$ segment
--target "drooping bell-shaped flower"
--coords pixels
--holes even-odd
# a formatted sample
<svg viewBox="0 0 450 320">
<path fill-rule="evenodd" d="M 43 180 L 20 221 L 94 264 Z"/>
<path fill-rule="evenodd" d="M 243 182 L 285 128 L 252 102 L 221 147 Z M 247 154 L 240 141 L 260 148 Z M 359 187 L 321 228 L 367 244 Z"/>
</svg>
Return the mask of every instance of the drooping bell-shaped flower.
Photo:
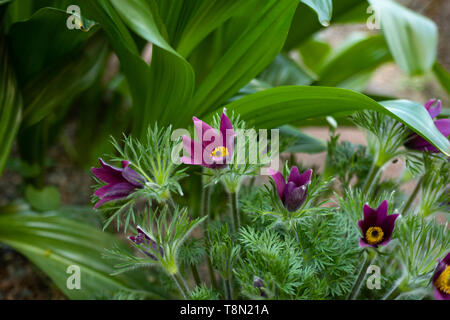
<svg viewBox="0 0 450 320">
<path fill-rule="evenodd" d="M 434 295 L 437 300 L 450 300 L 450 251 L 443 260 L 438 260 L 438 264 L 435 270 L 432 280 L 434 288 Z"/>
<path fill-rule="evenodd" d="M 426 151 L 436 153 L 440 152 L 426 140 L 415 133 L 414 133 L 409 136 L 408 141 L 404 144 L 408 148 L 413 149 L 421 151 Z M 440 100 L 430 99 L 424 106 L 427 110 L 432 119 L 436 118 L 441 112 L 442 108 L 441 102 Z M 439 120 L 434 120 L 434 124 L 439 131 L 446 137 L 450 137 L 450 119 L 437 119 Z"/>
<path fill-rule="evenodd" d="M 271 169 L 270 173 L 275 183 L 276 188 L 279 196 L 286 209 L 291 212 L 295 211 L 299 209 L 306 199 L 307 193 L 307 186 L 311 180 L 312 169 L 310 169 L 301 174 L 300 174 L 298 169 L 295 165 L 291 170 L 287 183 L 282 173 Z"/>
<path fill-rule="evenodd" d="M 370 246 L 375 248 L 386 245 L 390 242 L 393 230 L 394 230 L 396 218 L 400 215 L 396 214 L 388 215 L 388 203 L 385 199 L 376 210 L 365 204 L 363 209 L 364 219 L 357 222 L 362 233 L 359 243 L 361 247 L 365 247 Z"/>
<path fill-rule="evenodd" d="M 130 161 L 122 161 L 122 168 L 117 168 L 106 163 L 100 158 L 99 159 L 101 166 L 100 168 L 92 168 L 92 173 L 100 180 L 107 184 L 96 190 L 94 194 L 100 199 L 95 205 L 94 208 L 96 209 L 106 202 L 125 198 L 138 189 L 143 188 L 145 183 L 145 178 L 130 168 Z"/>
<path fill-rule="evenodd" d="M 193 116 L 193 120 L 195 129 L 199 141 L 194 140 L 187 136 L 183 136 L 183 143 L 185 151 L 190 155 L 188 156 L 183 156 L 180 161 L 186 164 L 197 165 L 213 169 L 219 169 L 225 167 L 232 157 L 234 150 L 234 143 L 235 133 L 231 122 L 225 113 L 226 109 L 224 107 L 220 122 L 220 130 L 218 131 L 206 123 Z"/>
<path fill-rule="evenodd" d="M 155 261 L 159 260 L 155 255 L 154 253 L 158 251 L 158 246 L 156 242 L 139 226 L 137 226 L 138 235 L 134 236 L 130 236 L 129 239 L 130 240 L 134 243 L 141 246 L 142 247 L 141 251 L 150 258 Z M 159 247 L 159 253 L 162 258 L 164 255 L 164 251 L 162 247 Z"/>
<path fill-rule="evenodd" d="M 256 276 L 254 276 L 253 281 L 253 287 L 254 287 L 258 289 L 261 297 L 266 297 L 267 299 L 267 294 L 265 293 L 264 288 L 265 287 L 264 282 L 260 277 Z"/>
</svg>

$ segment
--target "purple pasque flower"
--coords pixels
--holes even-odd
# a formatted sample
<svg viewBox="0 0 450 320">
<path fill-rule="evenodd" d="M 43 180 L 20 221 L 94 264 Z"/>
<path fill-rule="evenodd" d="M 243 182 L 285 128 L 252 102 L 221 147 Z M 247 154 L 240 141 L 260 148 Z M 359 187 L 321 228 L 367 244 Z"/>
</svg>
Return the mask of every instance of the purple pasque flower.
<svg viewBox="0 0 450 320">
<path fill-rule="evenodd" d="M 310 169 L 301 174 L 300 174 L 298 169 L 295 165 L 291 170 L 287 183 L 282 173 L 271 169 L 269 172 L 274 180 L 277 192 L 282 202 L 287 210 L 291 212 L 295 211 L 299 209 L 306 199 L 307 191 L 307 186 L 311 180 L 312 169 Z"/>
<path fill-rule="evenodd" d="M 145 183 L 145 178 L 130 168 L 130 161 L 122 161 L 122 168 L 117 168 L 106 163 L 100 158 L 99 159 L 101 166 L 100 168 L 92 168 L 92 173 L 100 180 L 107 184 L 96 190 L 94 194 L 100 199 L 95 205 L 94 208 L 96 209 L 106 202 L 115 200 L 125 198 L 135 191 L 137 189 L 143 188 Z"/>
<path fill-rule="evenodd" d="M 129 239 L 130 240 L 134 243 L 138 245 L 143 246 L 142 247 L 141 251 L 146 255 L 152 259 L 152 260 L 156 261 L 160 260 L 155 256 L 154 252 L 158 252 L 158 244 L 139 226 L 137 226 L 138 235 L 134 236 L 130 236 Z M 164 254 L 163 248 L 159 246 L 159 253 L 162 258 Z"/>
<path fill-rule="evenodd" d="M 438 260 L 438 264 L 435 270 L 432 280 L 434 288 L 434 295 L 437 300 L 450 300 L 450 251 L 443 260 Z"/>
<path fill-rule="evenodd" d="M 400 215 L 396 214 L 388 215 L 388 203 L 385 199 L 376 210 L 365 204 L 363 209 L 364 219 L 357 222 L 362 233 L 359 243 L 361 247 L 366 247 L 370 246 L 375 248 L 386 245 L 390 242 L 393 230 L 394 230 L 396 218 Z"/>
<path fill-rule="evenodd" d="M 197 137 L 200 141 L 193 140 L 187 136 L 183 136 L 183 143 L 185 151 L 190 155 L 188 156 L 183 156 L 180 161 L 186 164 L 197 165 L 213 169 L 219 169 L 225 167 L 232 157 L 234 149 L 234 142 L 235 134 L 232 123 L 225 113 L 226 109 L 224 107 L 220 122 L 220 130 L 218 131 L 206 123 L 193 116 L 193 120 Z"/>
<path fill-rule="evenodd" d="M 410 135 L 408 140 L 405 144 L 406 147 L 417 150 L 422 151 L 426 151 L 436 153 L 440 152 L 426 140 L 415 133 Z M 441 112 L 442 108 L 441 101 L 434 99 L 430 99 L 424 106 L 432 119 L 438 116 Z M 433 121 L 437 129 L 446 137 L 450 137 L 450 119 L 439 119 Z"/>
</svg>

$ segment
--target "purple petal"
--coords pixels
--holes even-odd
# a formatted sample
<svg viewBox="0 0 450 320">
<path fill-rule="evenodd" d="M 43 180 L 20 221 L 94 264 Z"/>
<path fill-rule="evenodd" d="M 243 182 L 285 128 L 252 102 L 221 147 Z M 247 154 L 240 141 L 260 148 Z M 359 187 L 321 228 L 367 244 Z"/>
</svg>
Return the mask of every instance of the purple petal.
<svg viewBox="0 0 450 320">
<path fill-rule="evenodd" d="M 438 288 L 434 287 L 434 295 L 436 300 L 450 300 L 450 295 L 440 291 Z"/>
<path fill-rule="evenodd" d="M 395 222 L 399 215 L 400 214 L 391 214 L 393 215 L 389 215 L 386 217 L 385 218 L 380 225 L 380 226 L 382 229 L 383 230 L 385 239 L 389 238 L 389 240 L 391 236 L 395 226 Z"/>
<path fill-rule="evenodd" d="M 376 210 L 377 214 L 377 220 L 376 224 L 379 226 L 382 226 L 383 221 L 386 219 L 388 211 L 388 204 L 387 200 L 384 200 L 379 206 Z"/>
<path fill-rule="evenodd" d="M 435 120 L 434 123 L 436 127 L 441 133 L 443 135 L 446 137 L 449 137 L 450 135 L 450 119 L 437 119 L 439 120 Z"/>
<path fill-rule="evenodd" d="M 359 246 L 362 247 L 375 247 L 376 249 L 376 246 L 372 245 L 367 243 L 364 238 L 360 238 L 359 242 Z"/>
<path fill-rule="evenodd" d="M 121 173 L 122 173 L 122 169 L 117 168 L 109 165 L 107 164 L 100 158 L 99 160 L 101 164 L 102 168 L 92 168 L 91 170 L 94 175 L 99 179 L 107 183 L 118 183 L 124 181 L 124 180 Z"/>
<path fill-rule="evenodd" d="M 285 207 L 291 212 L 298 210 L 304 202 L 306 198 L 306 186 L 295 187 L 295 184 L 292 182 L 288 182 L 288 184 L 285 190 L 285 194 L 284 201 Z M 294 189 L 292 189 L 292 186 L 294 186 Z"/>
<path fill-rule="evenodd" d="M 235 132 L 234 131 L 233 126 L 230 120 L 227 116 L 226 113 L 226 109 L 224 108 L 221 116 L 220 127 L 220 131 L 222 135 L 223 138 L 235 136 Z"/>
<path fill-rule="evenodd" d="M 308 184 L 310 182 L 312 173 L 312 169 L 310 169 L 306 171 L 302 174 L 300 175 L 297 167 L 295 166 L 294 166 L 291 171 L 288 181 L 291 181 L 295 183 L 297 187 Z"/>
<path fill-rule="evenodd" d="M 437 102 L 436 107 L 432 108 L 436 101 L 436 99 L 431 99 L 425 104 L 425 108 L 426 108 L 431 118 L 434 118 L 440 114 L 442 107 L 441 101 L 439 100 L 437 100 Z"/>
<path fill-rule="evenodd" d="M 377 218 L 377 214 L 376 210 L 372 209 L 368 204 L 365 204 L 363 208 L 364 219 L 366 226 L 375 226 L 376 224 Z"/>
<path fill-rule="evenodd" d="M 123 170 L 122 175 L 126 180 L 134 186 L 138 188 L 142 188 L 144 183 L 145 183 L 145 178 L 129 167 L 129 165 L 127 165 Z"/>
<path fill-rule="evenodd" d="M 115 185 L 113 184 L 109 184 L 105 185 L 101 187 L 97 190 L 95 191 L 94 195 L 95 195 L 100 198 L 104 197 L 105 193 L 108 192 L 109 189 Z"/>
<path fill-rule="evenodd" d="M 203 165 L 205 164 L 203 160 L 203 153 L 204 147 L 198 142 L 193 140 L 189 137 L 188 136 L 184 136 L 182 137 L 184 148 L 184 149 L 190 156 L 190 158 L 186 157 L 182 157 L 181 160 L 183 163 L 197 165 Z"/>
<path fill-rule="evenodd" d="M 286 183 L 284 177 L 281 172 L 273 170 L 274 169 L 269 169 L 269 173 L 273 179 L 275 183 L 276 188 L 279 195 L 280 199 L 283 199 L 284 190 L 286 186 Z"/>
<path fill-rule="evenodd" d="M 447 264 L 443 261 L 439 261 L 437 266 L 433 275 L 432 281 L 433 283 L 437 280 L 440 275 L 445 269 L 447 266 Z"/>
<path fill-rule="evenodd" d="M 120 183 L 112 185 L 109 189 L 105 192 L 103 197 L 107 197 L 111 198 L 112 197 L 117 198 L 117 199 L 126 197 L 132 193 L 136 188 L 131 184 L 127 182 L 122 182 L 124 183 Z"/>
<path fill-rule="evenodd" d="M 448 265 L 450 265 L 450 251 L 446 256 L 442 261 L 443 261 Z"/>
<path fill-rule="evenodd" d="M 215 129 L 214 129 L 209 125 L 203 121 L 193 116 L 193 120 L 196 133 L 200 143 L 205 147 L 209 144 L 214 141 L 214 140 L 218 135 L 220 138 L 220 133 L 219 135 Z"/>
</svg>

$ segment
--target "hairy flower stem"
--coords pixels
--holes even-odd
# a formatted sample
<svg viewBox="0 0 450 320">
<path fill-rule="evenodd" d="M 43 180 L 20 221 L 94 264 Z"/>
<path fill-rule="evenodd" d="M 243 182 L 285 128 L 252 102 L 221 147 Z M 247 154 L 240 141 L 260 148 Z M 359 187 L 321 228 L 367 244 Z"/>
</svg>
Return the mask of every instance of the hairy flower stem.
<svg viewBox="0 0 450 320">
<path fill-rule="evenodd" d="M 400 295 L 403 291 L 402 289 L 407 282 L 407 278 L 405 277 L 403 277 L 397 281 L 392 287 L 382 298 L 382 300 L 393 300 Z"/>
<path fill-rule="evenodd" d="M 182 294 L 185 299 L 187 298 L 189 294 L 189 290 L 183 279 L 179 273 L 173 273 L 172 276 L 178 288 Z"/>
<path fill-rule="evenodd" d="M 190 266 L 193 277 L 197 286 L 200 286 L 201 284 L 200 276 L 199 275 L 196 265 L 191 264 Z"/>
<path fill-rule="evenodd" d="M 210 211 L 210 201 L 212 188 L 211 186 L 207 186 L 203 188 L 202 195 L 202 217 L 207 216 L 207 218 L 205 222 L 204 235 L 205 239 L 208 239 L 208 233 L 207 235 L 208 226 L 212 218 Z M 207 258 L 206 256 L 208 270 L 210 277 L 211 286 L 214 288 L 217 288 L 217 284 L 214 272 L 212 265 L 211 257 L 207 253 Z M 207 240 L 206 242 L 206 252 L 208 253 L 209 251 L 209 245 Z"/>
<path fill-rule="evenodd" d="M 233 300 L 233 291 L 231 281 L 230 279 L 225 279 L 224 277 L 224 283 L 225 299 L 228 300 Z"/>
<path fill-rule="evenodd" d="M 240 226 L 240 218 L 238 210 L 238 193 L 236 192 L 232 192 L 234 193 L 229 192 L 228 195 L 228 199 L 230 207 L 230 213 L 232 218 L 233 224 L 233 231 L 236 232 L 239 230 Z"/>
<path fill-rule="evenodd" d="M 381 169 L 381 166 L 377 165 L 376 162 L 375 162 L 372 167 L 366 180 L 363 187 L 363 194 L 368 194 L 371 190 L 376 182 L 376 179 Z"/>
<path fill-rule="evenodd" d="M 403 209 L 401 215 L 405 217 L 409 210 L 421 187 L 424 176 L 421 176 L 417 182 L 413 191 L 407 201 Z"/>
<path fill-rule="evenodd" d="M 372 262 L 374 261 L 376 256 L 375 256 L 371 259 L 368 254 L 364 254 L 364 259 L 360 270 L 357 278 L 352 288 L 352 289 L 347 298 L 349 300 L 355 300 L 359 294 L 362 284 L 366 274 L 367 269 Z"/>
</svg>

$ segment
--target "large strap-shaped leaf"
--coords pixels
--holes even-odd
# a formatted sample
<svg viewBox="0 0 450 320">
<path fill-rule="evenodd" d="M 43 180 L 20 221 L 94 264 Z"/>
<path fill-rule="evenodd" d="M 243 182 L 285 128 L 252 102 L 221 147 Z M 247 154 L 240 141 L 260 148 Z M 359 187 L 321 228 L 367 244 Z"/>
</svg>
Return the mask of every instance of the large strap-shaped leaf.
<svg viewBox="0 0 450 320">
<path fill-rule="evenodd" d="M 14 70 L 5 40 L 1 35 L 0 38 L 0 176 L 4 168 L 9 155 L 21 121 L 22 105 L 22 100 L 15 76 Z"/>
<path fill-rule="evenodd" d="M 69 15 L 64 11 L 53 8 L 42 8 L 36 12 L 27 20 L 15 23 L 11 27 L 9 34 L 14 57 L 14 62 L 18 79 L 21 85 L 45 68 L 69 53 L 83 43 L 95 33 L 95 29 L 89 30 L 90 31 L 70 30 L 66 27 L 66 21 Z M 18 3 L 15 0 L 14 4 Z"/>
<path fill-rule="evenodd" d="M 261 3 L 261 7 L 251 16 L 250 20 L 241 20 L 241 25 L 236 24 L 230 28 L 236 29 L 231 33 L 238 34 L 232 43 L 215 63 L 208 74 L 197 87 L 193 102 L 193 112 L 199 115 L 212 110 L 235 93 L 252 79 L 268 65 L 274 59 L 281 49 L 288 31 L 298 1 L 286 0 L 278 0 L 276 1 L 268 1 Z M 244 24 L 246 29 L 241 30 Z"/>
<path fill-rule="evenodd" d="M 431 143 L 446 155 L 450 155 L 450 145 L 448 139 L 438 131 L 425 108 L 420 104 L 406 100 L 396 100 L 379 103 L 364 95 L 354 91 L 339 88 L 304 86 L 286 86 L 269 89 L 246 96 L 227 105 L 228 112 L 235 111 L 240 114 L 243 120 L 260 128 L 272 128 L 291 123 L 295 121 L 331 115 L 341 115 L 350 114 L 355 111 L 368 109 L 384 113 L 399 120 Z"/>
<path fill-rule="evenodd" d="M 384 38 L 381 34 L 375 36 L 366 36 L 356 40 L 330 54 L 321 67 L 319 73 L 319 79 L 317 84 L 323 86 L 335 86 L 352 89 L 359 89 L 364 90 L 366 82 L 360 80 L 369 77 L 376 68 L 382 64 L 392 60 L 390 53 Z"/>
<path fill-rule="evenodd" d="M 200 7 L 193 16 L 192 16 L 184 29 L 177 46 L 177 50 L 181 55 L 186 57 L 205 37 L 235 14 L 242 10 L 243 2 L 238 0 L 210 0 L 208 1 L 204 1 Z"/>
<path fill-rule="evenodd" d="M 152 298 L 165 298 L 164 293 L 159 293 L 157 287 L 152 287 L 146 278 L 144 273 L 139 271 L 113 276 L 109 275 L 114 271 L 113 262 L 102 257 L 105 248 L 111 248 L 119 240 L 112 235 L 101 231 L 87 224 L 53 214 L 38 215 L 31 213 L 16 213 L 10 214 L 0 213 L 0 242 L 8 244 L 24 255 L 48 275 L 63 293 L 71 299 L 90 299 L 110 297 L 121 290 L 144 292 Z M 73 265 L 80 266 L 80 281 L 81 289 L 68 289 L 67 280 L 71 274 L 67 273 L 68 267 Z"/>
<path fill-rule="evenodd" d="M 91 43 L 81 52 L 79 52 L 75 55 L 70 55 L 44 69 L 25 85 L 24 90 L 24 124 L 28 126 L 34 125 L 63 105 L 69 102 L 76 96 L 91 86 L 95 80 L 97 80 L 104 64 L 107 51 L 107 46 L 105 42 L 95 38 L 95 43 Z"/>
<path fill-rule="evenodd" d="M 375 11 L 379 15 L 381 24 L 382 30 L 394 59 L 403 71 L 410 75 L 422 74 L 431 70 L 436 58 L 438 39 L 438 33 L 437 26 L 429 19 L 390 0 L 369 0 Z"/>
<path fill-rule="evenodd" d="M 143 119 L 146 128 L 149 122 L 158 121 L 159 123 L 166 124 L 171 123 L 176 124 L 178 119 L 182 119 L 188 110 L 179 107 L 188 104 L 192 96 L 194 87 L 194 72 L 190 64 L 180 55 L 173 49 L 167 41 L 167 32 L 162 24 L 160 17 L 153 0 L 132 0 L 128 1 L 116 0 L 110 0 L 129 27 L 140 36 L 159 48 L 154 47 L 150 69 L 150 77 L 147 90 L 148 94 L 145 108 L 143 112 Z M 167 90 L 167 88 L 172 88 L 172 90 Z"/>
<path fill-rule="evenodd" d="M 298 46 L 316 32 L 322 29 L 324 25 L 320 23 L 316 13 L 310 5 L 315 3 L 318 1 L 312 0 L 308 4 L 303 1 L 299 4 L 295 13 L 289 32 L 288 36 L 284 45 L 284 50 L 288 51 Z M 355 15 L 359 20 L 364 21 L 367 19 L 366 9 L 368 6 L 367 0 L 333 0 L 332 7 L 333 12 L 332 16 L 331 23 L 336 22 L 340 23 L 349 22 L 347 16 L 350 16 L 350 21 L 354 22 Z"/>
<path fill-rule="evenodd" d="M 304 3 L 313 9 L 317 13 L 320 23 L 324 26 L 329 26 L 332 15 L 332 13 L 333 5 L 332 0 L 302 0 L 303 4 Z"/>
</svg>

